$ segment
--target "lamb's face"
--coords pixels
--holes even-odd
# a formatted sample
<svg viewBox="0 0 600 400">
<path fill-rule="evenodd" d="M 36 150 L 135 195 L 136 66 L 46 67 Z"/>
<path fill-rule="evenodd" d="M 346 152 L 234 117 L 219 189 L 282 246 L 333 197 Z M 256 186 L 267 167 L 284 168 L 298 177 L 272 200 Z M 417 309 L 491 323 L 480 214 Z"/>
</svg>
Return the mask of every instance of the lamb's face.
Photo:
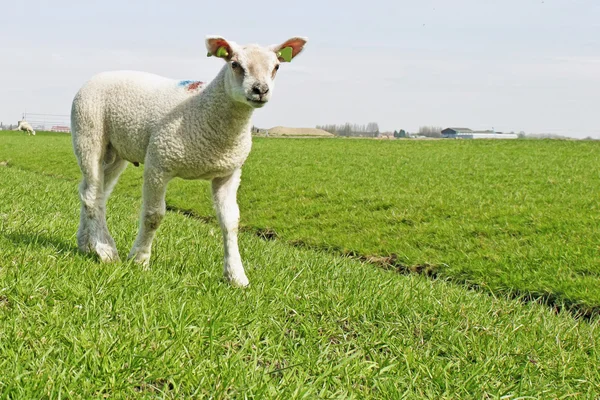
<svg viewBox="0 0 600 400">
<path fill-rule="evenodd" d="M 242 48 L 234 53 L 228 63 L 228 69 L 226 75 L 226 89 L 228 93 L 234 100 L 248 105 L 255 108 L 263 107 L 270 99 L 274 86 L 274 80 L 280 63 L 274 51 L 257 46 L 248 46 Z"/>
<path fill-rule="evenodd" d="M 255 108 L 263 107 L 270 99 L 274 86 L 274 80 L 281 63 L 290 61 L 303 50 L 307 39 L 296 37 L 291 39 L 278 46 L 264 47 L 255 45 L 241 46 L 227 41 L 221 37 L 211 36 L 206 39 L 208 54 L 222 58 L 227 61 L 225 76 L 225 87 L 228 94 L 233 100 Z"/>
</svg>

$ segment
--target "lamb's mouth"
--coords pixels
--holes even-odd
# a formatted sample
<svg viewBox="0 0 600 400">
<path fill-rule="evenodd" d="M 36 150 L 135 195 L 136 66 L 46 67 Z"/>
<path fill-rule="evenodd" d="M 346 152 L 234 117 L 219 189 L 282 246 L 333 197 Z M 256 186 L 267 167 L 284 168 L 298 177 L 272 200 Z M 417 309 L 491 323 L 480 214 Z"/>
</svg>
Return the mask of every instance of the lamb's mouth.
<svg viewBox="0 0 600 400">
<path fill-rule="evenodd" d="M 246 98 L 249 103 L 253 106 L 259 108 L 264 106 L 267 102 L 266 100 L 256 100 L 248 98 Z"/>
</svg>

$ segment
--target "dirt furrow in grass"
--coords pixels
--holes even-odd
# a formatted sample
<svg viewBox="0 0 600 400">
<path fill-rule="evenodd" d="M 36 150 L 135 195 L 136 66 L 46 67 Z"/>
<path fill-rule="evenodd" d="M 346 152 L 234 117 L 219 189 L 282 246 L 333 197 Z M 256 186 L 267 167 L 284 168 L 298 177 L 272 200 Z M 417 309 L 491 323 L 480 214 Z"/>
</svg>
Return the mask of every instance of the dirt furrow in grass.
<svg viewBox="0 0 600 400">
<path fill-rule="evenodd" d="M 577 319 L 582 319 L 589 322 L 597 319 L 600 315 L 600 306 L 589 305 L 574 301 L 552 292 L 529 292 L 511 288 L 498 289 L 492 290 L 468 279 L 461 279 L 443 273 L 437 265 L 423 264 L 408 265 L 400 261 L 396 255 L 386 256 L 364 255 L 351 251 L 339 251 L 329 247 L 312 245 L 296 240 L 290 241 L 282 240 L 273 229 L 259 229 L 242 225 L 241 231 L 253 233 L 257 237 L 266 241 L 277 240 L 292 246 L 320 251 L 324 251 L 337 256 L 358 260 L 367 264 L 404 275 L 412 274 L 421 275 L 431 279 L 440 279 L 458 285 L 467 289 L 493 296 L 500 295 L 522 303 L 536 303 L 547 307 L 557 314 L 565 311 Z M 180 213 L 204 223 L 215 224 L 217 218 L 197 214 L 191 210 L 182 209 L 168 204 L 168 210 Z"/>
</svg>

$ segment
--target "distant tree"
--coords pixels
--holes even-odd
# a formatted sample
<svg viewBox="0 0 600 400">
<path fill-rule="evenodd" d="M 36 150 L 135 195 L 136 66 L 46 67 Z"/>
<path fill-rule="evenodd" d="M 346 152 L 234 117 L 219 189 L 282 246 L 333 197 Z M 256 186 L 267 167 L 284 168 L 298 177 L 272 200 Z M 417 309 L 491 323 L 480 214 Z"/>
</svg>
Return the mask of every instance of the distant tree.
<svg viewBox="0 0 600 400">
<path fill-rule="evenodd" d="M 399 130 L 401 131 L 394 131 L 394 137 L 397 138 L 406 138 L 408 136 L 405 130 L 403 129 Z"/>
<path fill-rule="evenodd" d="M 367 124 L 366 132 L 372 134 L 372 137 L 377 137 L 379 133 L 379 128 L 377 123 L 375 122 L 371 122 Z"/>
<path fill-rule="evenodd" d="M 421 126 L 418 133 L 423 136 L 436 138 L 440 138 L 441 136 L 441 132 L 443 128 L 439 127 L 431 126 Z"/>
</svg>

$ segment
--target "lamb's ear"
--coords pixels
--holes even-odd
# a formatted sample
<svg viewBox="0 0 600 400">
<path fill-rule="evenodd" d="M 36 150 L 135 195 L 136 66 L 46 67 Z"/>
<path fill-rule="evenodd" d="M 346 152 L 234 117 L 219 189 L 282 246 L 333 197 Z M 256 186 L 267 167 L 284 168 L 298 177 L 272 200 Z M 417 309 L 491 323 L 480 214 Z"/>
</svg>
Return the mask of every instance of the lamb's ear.
<svg viewBox="0 0 600 400">
<path fill-rule="evenodd" d="M 213 56 L 225 59 L 226 60 L 230 60 L 233 54 L 232 47 L 228 41 L 222 37 L 218 36 L 206 36 L 206 47 L 208 52 L 207 55 L 208 57 Z"/>
<path fill-rule="evenodd" d="M 307 42 L 307 38 L 303 37 L 294 37 L 279 45 L 271 47 L 278 57 L 280 62 L 289 62 L 301 52 Z"/>
</svg>

